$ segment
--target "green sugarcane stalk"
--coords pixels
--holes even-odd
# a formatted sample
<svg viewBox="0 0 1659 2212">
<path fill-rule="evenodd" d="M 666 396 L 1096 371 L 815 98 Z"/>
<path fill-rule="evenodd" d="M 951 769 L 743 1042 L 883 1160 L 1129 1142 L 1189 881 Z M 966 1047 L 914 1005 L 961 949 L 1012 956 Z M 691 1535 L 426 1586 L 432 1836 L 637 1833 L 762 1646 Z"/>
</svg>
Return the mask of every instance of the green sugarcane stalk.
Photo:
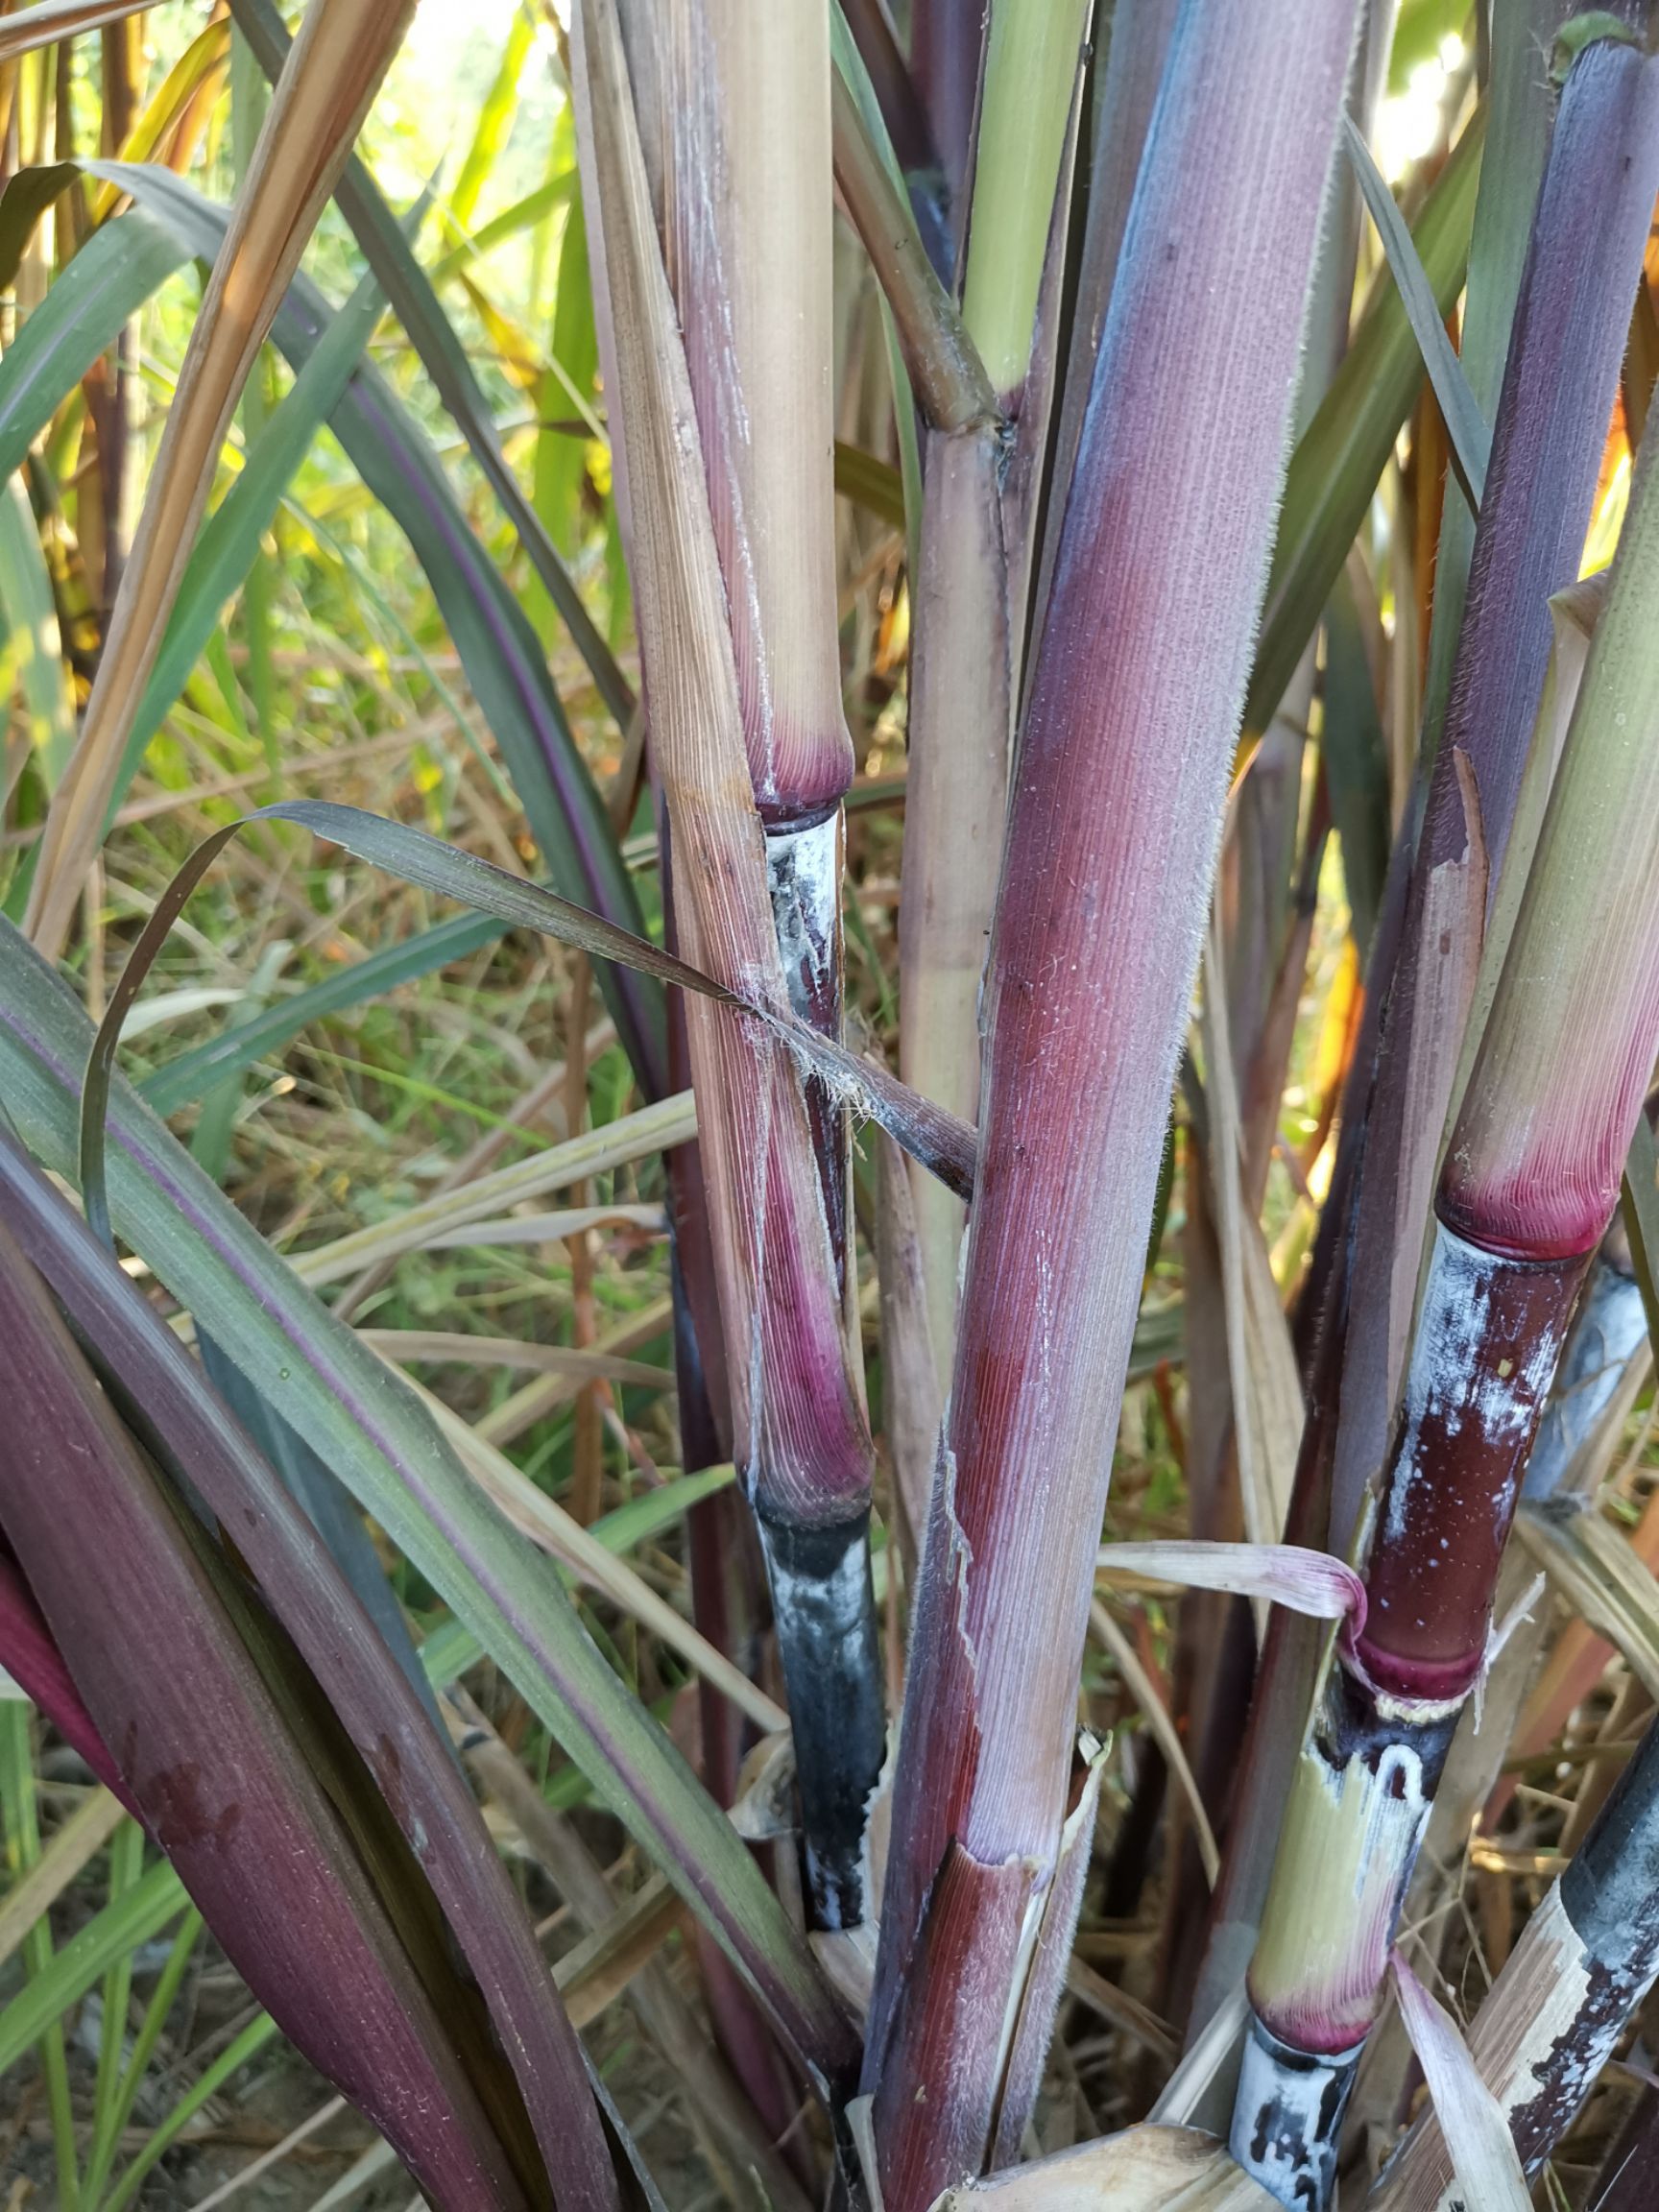
<svg viewBox="0 0 1659 2212">
<path fill-rule="evenodd" d="M 1336 2129 L 1363 2041 L 1380 2011 L 1389 1945 L 1457 1718 L 1481 1673 L 1500 1561 L 1578 1289 L 1618 1203 L 1623 1169 L 1659 1043 L 1659 435 L 1644 439 L 1623 539 L 1496 996 L 1438 1184 L 1434 1251 L 1420 1305 L 1406 1391 L 1365 1572 L 1368 1611 L 1330 1664 L 1297 1769 L 1249 1982 L 1254 2015 L 1231 2133 L 1234 2154 L 1286 2204 L 1325 2203 L 1334 2178 Z"/>
<path fill-rule="evenodd" d="M 1057 333 L 1037 344 L 1045 271 L 1064 260 L 1070 118 L 1093 0 L 997 0 L 990 10 L 961 319 L 996 397 L 996 409 L 964 425 L 932 423 L 924 449 L 925 487 L 907 731 L 909 763 L 900 926 L 901 1070 L 905 1082 L 973 1122 L 980 1096 L 979 1003 L 1007 804 L 1008 764 L 1024 637 L 1037 469 L 1045 446 Z M 941 1389 L 948 1386 L 954 1337 L 963 1207 L 925 1176 L 911 1176 L 929 1321 Z"/>
</svg>

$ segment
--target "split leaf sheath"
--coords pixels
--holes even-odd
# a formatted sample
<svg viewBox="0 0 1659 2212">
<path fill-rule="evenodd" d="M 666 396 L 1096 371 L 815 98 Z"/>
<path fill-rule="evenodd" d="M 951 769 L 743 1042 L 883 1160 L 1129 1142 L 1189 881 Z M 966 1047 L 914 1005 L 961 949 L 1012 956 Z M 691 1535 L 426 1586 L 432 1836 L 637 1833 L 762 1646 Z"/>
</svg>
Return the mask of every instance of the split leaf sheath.
<svg viewBox="0 0 1659 2212">
<path fill-rule="evenodd" d="M 1468 2045 L 1479 2071 L 1504 2109 L 1524 2168 L 1534 2173 L 1570 2124 L 1634 2010 L 1659 1976 L 1659 1731 L 1650 1726 L 1565 1872 L 1534 1912 L 1470 2029 Z M 1383 2175 L 1371 2200 L 1375 2212 L 1435 2212 L 1454 2179 L 1446 2145 L 1431 2111 L 1412 2128 Z"/>
<path fill-rule="evenodd" d="M 765 835 L 744 742 L 741 692 L 691 384 L 661 253 L 614 0 L 586 0 L 574 22 L 578 135 L 589 237 L 603 269 L 602 354 L 619 439 L 653 753 L 672 838 L 676 925 L 686 958 L 727 988 L 779 1009 L 789 1001 L 771 897 Z M 760 1022 L 702 1001 L 685 1008 L 732 1402 L 734 1452 L 762 1527 L 854 1551 L 866 1588 L 872 1448 L 812 1130 L 795 1061 Z M 857 1847 L 864 1799 L 878 1771 L 882 1747 L 865 1697 L 817 1744 L 801 1744 L 801 1768 L 823 1767 L 833 1806 L 857 1809 L 807 1845 L 819 1914 L 832 1926 L 862 1917 L 863 1881 Z M 861 1599 L 857 1637 L 835 1639 L 845 1571 L 828 1560 L 824 1603 L 802 1608 L 804 1666 L 790 1666 L 791 1623 L 780 1622 L 791 1696 L 811 1714 L 814 1678 L 833 1661 L 860 1694 L 878 1682 L 873 1605 Z"/>
</svg>

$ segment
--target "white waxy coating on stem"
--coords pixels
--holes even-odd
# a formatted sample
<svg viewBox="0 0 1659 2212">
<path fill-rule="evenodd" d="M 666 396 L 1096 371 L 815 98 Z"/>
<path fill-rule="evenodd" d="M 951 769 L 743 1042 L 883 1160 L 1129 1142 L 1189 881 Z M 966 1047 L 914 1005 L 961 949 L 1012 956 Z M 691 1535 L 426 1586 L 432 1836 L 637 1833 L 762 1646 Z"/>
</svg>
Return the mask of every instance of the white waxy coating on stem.
<svg viewBox="0 0 1659 2212">
<path fill-rule="evenodd" d="M 1385 1511 L 1384 1535 L 1391 1544 L 1403 1542 L 1411 1492 L 1426 1471 L 1421 1446 L 1423 1424 L 1432 1419 L 1455 1436 L 1469 1418 L 1493 1444 L 1524 1435 L 1539 1396 L 1549 1388 L 1560 1348 L 1554 1330 L 1539 1329 L 1524 1358 L 1491 1364 L 1479 1357 L 1486 1338 L 1494 1282 L 1516 1263 L 1476 1246 L 1437 1220 L 1405 1395 L 1406 1431 L 1396 1458 Z"/>
<path fill-rule="evenodd" d="M 1313 2060 L 1280 2045 L 1260 2020 L 1252 2016 L 1246 2032 L 1228 2147 L 1236 2162 L 1284 2205 L 1295 2207 L 1325 2202 L 1334 2176 L 1337 2126 L 1359 2049 Z M 1310 2180 L 1318 2194 L 1310 2200 L 1308 2193 Z"/>
<path fill-rule="evenodd" d="M 824 993 L 832 978 L 834 948 L 839 936 L 842 854 L 842 821 L 839 808 L 822 821 L 798 830 L 767 830 L 766 849 L 769 885 L 780 951 L 793 998 L 795 977 L 804 978 L 815 993 Z"/>
</svg>

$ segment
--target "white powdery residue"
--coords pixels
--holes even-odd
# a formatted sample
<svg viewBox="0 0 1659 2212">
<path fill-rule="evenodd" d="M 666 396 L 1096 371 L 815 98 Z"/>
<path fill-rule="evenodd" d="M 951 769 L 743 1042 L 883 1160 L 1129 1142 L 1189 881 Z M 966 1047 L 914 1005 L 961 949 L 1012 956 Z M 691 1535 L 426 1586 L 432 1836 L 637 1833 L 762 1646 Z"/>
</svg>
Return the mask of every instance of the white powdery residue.
<svg viewBox="0 0 1659 2212">
<path fill-rule="evenodd" d="M 839 925 L 841 826 L 838 810 L 822 822 L 804 829 L 767 831 L 766 846 L 771 900 L 780 950 L 786 976 L 808 976 L 814 990 L 822 993 L 830 979 L 831 955 Z"/>
<path fill-rule="evenodd" d="M 768 1545 L 768 1569 L 775 1612 L 781 1626 L 798 1619 L 810 1624 L 812 1648 L 821 1653 L 832 1643 L 834 1666 L 849 1675 L 855 1673 L 862 1657 L 864 1625 L 867 1618 L 868 1566 L 863 1544 L 850 1543 L 830 1575 L 796 1572 Z"/>
<path fill-rule="evenodd" d="M 1486 1434 L 1495 1442 L 1524 1437 L 1534 1408 L 1549 1390 L 1560 1351 L 1561 1330 L 1552 1323 L 1543 1327 L 1524 1361 L 1505 1375 L 1490 1368 L 1482 1376 L 1471 1401 Z"/>
<path fill-rule="evenodd" d="M 947 1556 L 947 1586 L 954 1589 L 956 1633 L 973 1676 L 977 1685 L 978 1668 L 976 1648 L 969 1622 L 970 1579 L 974 1554 L 960 1523 L 955 1503 L 957 1461 L 949 1442 L 949 1415 L 940 1438 L 940 1502 L 949 1549 Z"/>
<path fill-rule="evenodd" d="M 765 1365 L 763 1325 L 763 1306 L 766 1272 L 766 1245 L 769 1215 L 768 1197 L 771 1106 L 770 1071 L 761 1058 L 760 1107 L 753 1157 L 750 1163 L 750 1224 L 754 1238 L 753 1277 L 745 1287 L 750 1304 L 750 1339 L 748 1372 L 748 1465 L 746 1479 L 752 1499 L 761 1456 L 765 1401 Z"/>
<path fill-rule="evenodd" d="M 1320 2059 L 1281 2047 L 1262 2023 L 1252 2014 L 1245 2034 L 1228 2147 L 1235 2161 L 1271 2195 L 1286 2205 L 1325 2200 L 1334 2175 L 1337 2123 L 1358 2052 Z"/>
<path fill-rule="evenodd" d="M 1432 1255 L 1404 1397 L 1407 1426 L 1389 1487 L 1386 1531 L 1390 1543 L 1403 1542 L 1409 1495 L 1420 1473 L 1419 1453 L 1422 1423 L 1431 1416 L 1443 1421 L 1449 1434 L 1457 1434 L 1465 1408 L 1485 1414 L 1482 1405 L 1471 1401 L 1470 1372 L 1485 1335 L 1494 1278 L 1500 1262 L 1436 1221 Z"/>
</svg>

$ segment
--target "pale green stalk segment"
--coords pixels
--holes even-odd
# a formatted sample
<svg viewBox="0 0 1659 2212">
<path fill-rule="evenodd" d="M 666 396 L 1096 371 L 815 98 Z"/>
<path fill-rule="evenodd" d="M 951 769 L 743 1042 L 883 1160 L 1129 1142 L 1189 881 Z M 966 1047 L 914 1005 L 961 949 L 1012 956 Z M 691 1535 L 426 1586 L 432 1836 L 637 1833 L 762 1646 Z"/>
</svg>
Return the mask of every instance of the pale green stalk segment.
<svg viewBox="0 0 1659 2212">
<path fill-rule="evenodd" d="M 1021 387 L 1029 369 L 1038 299 L 1064 145 L 1094 0 L 993 0 L 975 160 L 963 309 L 965 323 L 998 395 L 1006 397 Z"/>
<path fill-rule="evenodd" d="M 666 253 L 693 394 L 756 800 L 765 820 L 796 821 L 833 806 L 851 783 L 855 764 L 842 711 L 836 620 L 832 464 L 834 419 L 830 55 L 828 14 L 821 10 L 753 6 L 750 0 L 675 0 L 663 12 L 661 42 L 673 150 L 665 180 Z"/>
<path fill-rule="evenodd" d="M 1598 624 L 1522 906 L 1446 1166 L 1446 1187 L 1459 1215 L 1502 1248 L 1583 1250 L 1599 1238 L 1616 1203 L 1630 1136 L 1659 1042 L 1659 440 L 1650 415 L 1604 610 Z"/>
<path fill-rule="evenodd" d="M 1509 946 L 1526 899 L 1527 883 L 1551 788 L 1575 704 L 1604 590 L 1602 579 L 1594 579 L 1556 594 L 1550 603 L 1554 635 L 1548 671 L 1515 811 L 1505 859 L 1492 902 L 1447 1118 L 1447 1134 L 1455 1127 L 1495 997 Z"/>
</svg>

